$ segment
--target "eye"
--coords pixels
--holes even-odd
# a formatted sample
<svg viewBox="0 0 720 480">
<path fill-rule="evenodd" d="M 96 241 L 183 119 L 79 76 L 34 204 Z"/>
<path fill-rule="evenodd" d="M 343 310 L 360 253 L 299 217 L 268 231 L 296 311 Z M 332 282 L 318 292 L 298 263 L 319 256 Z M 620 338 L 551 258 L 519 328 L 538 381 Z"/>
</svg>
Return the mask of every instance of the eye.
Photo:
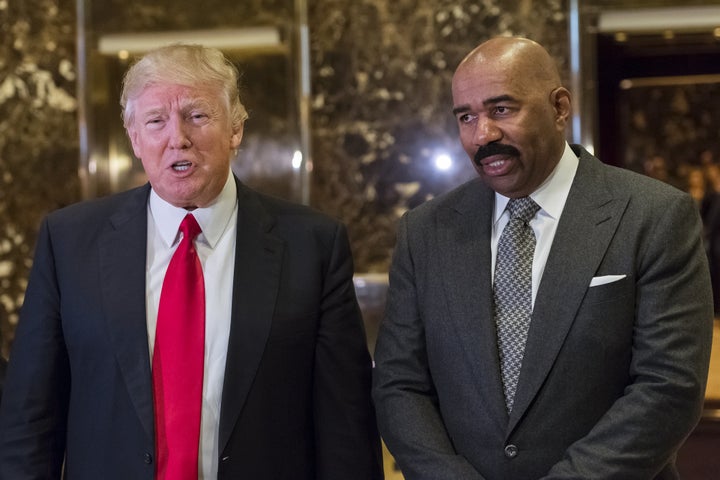
<svg viewBox="0 0 720 480">
<path fill-rule="evenodd" d="M 164 122 L 165 121 L 161 118 L 157 117 L 151 117 L 153 118 L 148 118 L 145 123 L 146 127 L 150 128 L 151 129 L 156 129 L 161 127 Z"/>
<path fill-rule="evenodd" d="M 462 114 L 457 117 L 458 122 L 462 124 L 466 124 L 472 122 L 476 117 L 476 115 L 465 113 L 466 114 Z"/>
<path fill-rule="evenodd" d="M 500 105 L 499 105 L 495 107 L 495 113 L 499 115 L 504 115 L 510 113 L 510 108 L 506 106 Z"/>
<path fill-rule="evenodd" d="M 192 111 L 188 117 L 189 121 L 196 125 L 202 125 L 208 122 L 210 117 L 206 112 L 202 111 Z"/>
</svg>

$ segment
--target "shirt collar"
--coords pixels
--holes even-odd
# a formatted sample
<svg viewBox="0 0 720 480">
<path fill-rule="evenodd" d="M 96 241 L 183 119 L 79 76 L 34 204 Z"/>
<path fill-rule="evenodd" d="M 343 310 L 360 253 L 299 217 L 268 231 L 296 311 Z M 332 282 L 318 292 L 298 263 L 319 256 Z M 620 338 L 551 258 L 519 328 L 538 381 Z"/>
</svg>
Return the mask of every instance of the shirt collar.
<svg viewBox="0 0 720 480">
<path fill-rule="evenodd" d="M 187 213 L 192 213 L 202 230 L 197 240 L 214 248 L 228 225 L 237 204 L 237 188 L 231 171 L 229 171 L 227 180 L 221 192 L 212 204 L 206 207 L 196 209 L 190 212 L 182 208 L 176 207 L 163 200 L 155 191 L 151 190 L 149 201 L 149 212 L 156 226 L 156 229 L 165 245 L 169 248 L 179 240 L 179 228 L 180 224 Z"/>
<path fill-rule="evenodd" d="M 572 150 L 567 142 L 565 142 L 565 148 L 560 160 L 554 169 L 548 177 L 530 196 L 541 208 L 545 213 L 556 220 L 559 219 L 563 209 L 579 164 L 579 160 Z M 506 208 L 509 198 L 495 192 L 494 225 L 499 220 Z"/>
</svg>

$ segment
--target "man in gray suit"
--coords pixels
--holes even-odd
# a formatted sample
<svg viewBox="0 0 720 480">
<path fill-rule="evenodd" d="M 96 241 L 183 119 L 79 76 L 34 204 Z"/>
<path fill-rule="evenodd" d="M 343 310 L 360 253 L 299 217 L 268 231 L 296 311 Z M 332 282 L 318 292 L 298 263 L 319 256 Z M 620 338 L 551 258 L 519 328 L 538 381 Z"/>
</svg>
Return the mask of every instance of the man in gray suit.
<svg viewBox="0 0 720 480">
<path fill-rule="evenodd" d="M 563 86 L 551 56 L 537 43 L 521 38 L 494 38 L 474 49 L 457 67 L 452 86 L 454 109 L 462 144 L 480 177 L 411 211 L 401 219 L 391 271 L 386 314 L 375 351 L 374 394 L 382 436 L 408 480 L 677 479 L 674 455 L 698 420 L 702 409 L 712 335 L 712 303 L 707 263 L 702 248 L 699 217 L 690 198 L 678 190 L 638 174 L 605 165 L 581 147 L 567 145 L 564 132 L 571 112 L 571 94 Z M 499 247 L 509 215 L 505 206 L 529 197 L 540 208 L 524 225 L 533 235 L 527 291 L 529 324 L 518 320 L 507 334 L 502 314 L 500 263 L 520 259 Z M 514 360 L 519 371 L 514 381 L 505 375 L 507 360 Z M 516 288 L 521 274 L 512 274 L 510 288 Z"/>
</svg>

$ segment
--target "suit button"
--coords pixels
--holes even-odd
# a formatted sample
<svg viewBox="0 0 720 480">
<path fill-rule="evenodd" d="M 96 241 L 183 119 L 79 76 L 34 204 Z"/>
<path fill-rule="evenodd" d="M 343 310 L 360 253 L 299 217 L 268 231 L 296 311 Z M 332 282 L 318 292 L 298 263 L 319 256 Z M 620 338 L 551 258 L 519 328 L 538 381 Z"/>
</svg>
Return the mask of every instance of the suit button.
<svg viewBox="0 0 720 480">
<path fill-rule="evenodd" d="M 230 456 L 225 456 L 221 458 L 221 462 L 226 462 L 230 460 Z"/>
<path fill-rule="evenodd" d="M 152 455 L 149 453 L 145 453 L 144 456 L 144 462 L 147 464 L 151 464 L 152 462 Z"/>
<path fill-rule="evenodd" d="M 518 449 L 515 445 L 511 444 L 508 444 L 504 449 L 504 453 L 507 458 L 512 458 L 516 457 L 518 453 Z"/>
</svg>

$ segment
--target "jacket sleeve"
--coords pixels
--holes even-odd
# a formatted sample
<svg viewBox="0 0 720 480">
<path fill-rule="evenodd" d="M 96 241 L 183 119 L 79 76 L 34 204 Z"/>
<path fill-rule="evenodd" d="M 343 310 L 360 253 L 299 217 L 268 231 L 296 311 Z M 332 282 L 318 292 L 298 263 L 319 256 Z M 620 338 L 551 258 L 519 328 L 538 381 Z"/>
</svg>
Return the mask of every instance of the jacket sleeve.
<svg viewBox="0 0 720 480">
<path fill-rule="evenodd" d="M 0 478 L 17 480 L 42 479 L 60 479 L 64 455 L 70 378 L 69 362 L 63 336 L 60 314 L 60 294 L 55 275 L 53 250 L 47 219 L 40 228 L 34 262 L 11 353 L 0 411 Z"/>
<path fill-rule="evenodd" d="M 548 480 L 591 478 L 598 480 L 620 478 L 626 480 L 654 478 L 668 463 L 697 423 L 702 410 L 712 337 L 712 301 L 707 262 L 702 242 L 700 218 L 689 197 L 676 195 L 667 205 L 645 208 L 646 215 L 651 210 L 652 230 L 627 248 L 637 248 L 635 290 L 635 315 L 629 376 L 630 380 L 622 395 L 583 438 L 570 445 L 561 461 L 554 465 L 543 479 Z"/>
<path fill-rule="evenodd" d="M 375 353 L 375 366 L 373 378 L 373 392 L 381 434 L 407 480 L 484 480 L 464 457 L 456 453 L 446 430 L 439 410 L 436 390 L 429 370 L 423 323 L 417 308 L 418 303 L 414 280 L 413 259 L 408 240 L 407 214 L 400 221 L 398 227 L 398 238 L 390 271 L 390 280 L 385 317 L 380 328 Z"/>
<path fill-rule="evenodd" d="M 345 479 L 352 480 L 378 480 L 383 478 L 382 456 L 374 409 L 370 397 L 371 375 L 371 359 L 368 351 L 361 313 L 356 299 L 353 281 L 353 264 L 345 228 L 338 224 L 330 239 L 320 305 L 320 319 L 315 351 L 313 391 L 314 418 L 316 442 L 316 479 L 321 480 Z"/>
</svg>

